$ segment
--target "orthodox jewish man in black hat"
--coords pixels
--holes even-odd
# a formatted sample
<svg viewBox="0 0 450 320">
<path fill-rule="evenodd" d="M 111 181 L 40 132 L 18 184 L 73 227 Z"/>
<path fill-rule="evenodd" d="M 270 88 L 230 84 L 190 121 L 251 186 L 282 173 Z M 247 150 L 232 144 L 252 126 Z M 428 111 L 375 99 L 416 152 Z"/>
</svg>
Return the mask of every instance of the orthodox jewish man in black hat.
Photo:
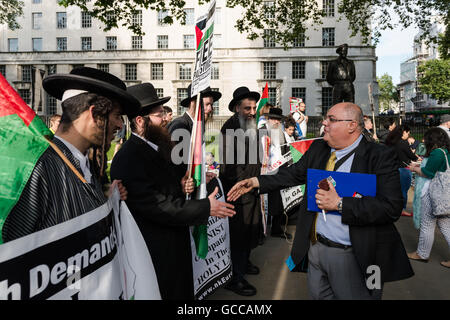
<svg viewBox="0 0 450 320">
<path fill-rule="evenodd" d="M 177 168 L 178 176 L 183 177 L 187 170 L 188 156 L 188 152 L 183 152 L 190 150 L 188 148 L 193 128 L 194 119 L 196 119 L 195 111 L 196 107 L 197 95 L 191 96 L 191 85 L 187 87 L 188 97 L 182 100 L 180 104 L 185 108 L 187 108 L 186 112 L 180 117 L 172 121 L 168 126 L 168 130 L 172 137 L 177 143 L 180 149 L 174 150 L 176 156 L 178 156 L 183 159 L 181 164 Z M 220 99 L 222 95 L 219 91 L 215 91 L 208 87 L 200 93 L 203 105 L 205 123 L 213 117 L 213 104 Z M 183 132 L 180 130 L 186 130 Z"/>
<path fill-rule="evenodd" d="M 185 200 L 185 192 L 193 192 L 193 182 L 192 178 L 187 181 L 187 177 L 180 179 L 175 172 L 175 167 L 170 159 L 171 149 L 171 143 L 170 136 L 163 124 L 164 111 L 163 106 L 171 97 L 167 97 L 159 99 L 152 84 L 148 83 L 130 86 L 127 90 L 141 102 L 141 109 L 133 115 L 129 116 L 131 124 L 132 135 L 114 157 L 111 167 L 111 177 L 121 179 L 128 192 L 127 204 L 145 240 L 153 261 L 162 299 L 194 299 L 192 260 L 189 226 L 206 224 L 210 215 L 220 217 L 231 217 L 234 213 L 232 205 L 216 200 L 217 189 L 207 198 L 200 200 Z"/>
<path fill-rule="evenodd" d="M 139 101 L 127 92 L 125 84 L 118 78 L 110 74 L 96 69 L 83 67 L 74 69 L 68 74 L 54 74 L 43 79 L 43 86 L 48 94 L 62 101 L 62 115 L 59 126 L 51 142 L 51 146 L 44 153 L 38 161 L 16 205 L 6 219 L 2 233 L 3 241 L 10 241 L 63 222 L 95 209 L 107 201 L 100 181 L 105 170 L 106 154 L 115 132 L 121 129 L 123 125 L 121 114 L 135 113 L 139 107 Z M 88 151 L 91 147 L 98 148 L 100 161 L 89 161 Z M 126 191 L 118 181 L 112 184 L 118 184 L 122 199 L 126 199 Z"/>
<path fill-rule="evenodd" d="M 256 104 L 260 97 L 258 92 L 251 91 L 246 87 L 239 87 L 234 91 L 232 100 L 229 104 L 229 110 L 236 113 L 226 121 L 221 129 L 223 147 L 221 151 L 223 164 L 220 168 L 220 175 L 226 194 L 233 185 L 245 177 L 253 177 L 260 174 L 260 163 L 258 155 L 258 131 L 256 127 Z M 256 294 L 256 288 L 244 279 L 245 274 L 259 274 L 259 269 L 251 263 L 249 259 L 251 250 L 257 246 L 260 235 L 261 223 L 261 208 L 258 194 L 255 192 L 247 194 L 246 198 L 234 202 L 236 212 L 236 216 L 229 220 L 231 255 L 233 270 L 233 277 L 230 282 L 225 288 L 231 290 L 237 294 L 245 296 L 251 296 Z M 239 138 L 234 134 L 241 131 L 248 132 L 244 140 Z M 252 150 L 251 146 L 257 146 Z M 245 141 L 244 145 L 239 144 Z"/>
</svg>

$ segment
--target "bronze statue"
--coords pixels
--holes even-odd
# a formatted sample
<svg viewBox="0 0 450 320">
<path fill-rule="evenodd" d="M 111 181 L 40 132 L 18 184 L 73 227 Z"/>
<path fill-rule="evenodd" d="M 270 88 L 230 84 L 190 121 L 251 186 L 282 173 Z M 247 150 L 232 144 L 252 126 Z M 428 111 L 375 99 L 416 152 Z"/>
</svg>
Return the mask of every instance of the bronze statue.
<svg viewBox="0 0 450 320">
<path fill-rule="evenodd" d="M 341 102 L 354 102 L 355 96 L 355 92 L 353 82 L 355 79 L 355 70 L 354 61 L 347 59 L 348 45 L 346 44 L 342 44 L 337 48 L 336 52 L 340 56 L 335 60 L 331 61 L 329 65 L 326 79 L 329 84 L 333 86 L 332 93 L 332 104 L 334 105 Z"/>
</svg>

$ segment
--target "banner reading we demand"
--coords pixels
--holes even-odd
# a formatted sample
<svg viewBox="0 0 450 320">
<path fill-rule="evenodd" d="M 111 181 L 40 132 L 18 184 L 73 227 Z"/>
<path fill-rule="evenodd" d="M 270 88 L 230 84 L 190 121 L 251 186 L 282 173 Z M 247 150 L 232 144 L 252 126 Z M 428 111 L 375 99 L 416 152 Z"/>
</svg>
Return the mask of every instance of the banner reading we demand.
<svg viewBox="0 0 450 320">
<path fill-rule="evenodd" d="M 124 202 L 119 205 L 119 196 L 117 189 L 103 206 L 68 221 L 4 244 L 0 246 L 0 300 L 9 299 L 17 300 L 40 299 L 108 300 L 117 299 L 161 299 L 153 264 L 144 240 L 134 220 Z"/>
</svg>

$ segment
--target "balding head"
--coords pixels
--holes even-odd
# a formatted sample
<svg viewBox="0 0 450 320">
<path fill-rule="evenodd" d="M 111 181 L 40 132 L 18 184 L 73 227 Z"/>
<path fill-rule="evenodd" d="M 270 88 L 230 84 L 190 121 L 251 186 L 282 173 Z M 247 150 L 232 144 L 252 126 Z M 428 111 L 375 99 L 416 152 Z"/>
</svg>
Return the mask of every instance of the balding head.
<svg viewBox="0 0 450 320">
<path fill-rule="evenodd" d="M 360 107 L 353 103 L 347 102 L 335 104 L 329 111 L 323 122 L 325 135 L 324 136 L 324 140 L 333 148 L 338 149 L 336 150 L 342 149 L 352 144 L 360 135 L 364 127 L 363 113 Z"/>
</svg>

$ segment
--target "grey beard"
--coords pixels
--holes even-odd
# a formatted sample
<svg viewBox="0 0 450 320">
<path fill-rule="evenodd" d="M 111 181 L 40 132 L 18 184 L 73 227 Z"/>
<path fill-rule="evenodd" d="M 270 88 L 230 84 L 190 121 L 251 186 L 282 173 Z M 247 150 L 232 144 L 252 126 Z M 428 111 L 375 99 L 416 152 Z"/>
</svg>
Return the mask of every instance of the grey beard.
<svg viewBox="0 0 450 320">
<path fill-rule="evenodd" d="M 256 119 L 254 118 L 244 118 L 241 116 L 239 116 L 239 118 L 240 128 L 241 128 L 245 131 L 247 131 L 249 129 L 255 129 L 255 131 L 257 127 L 256 124 Z"/>
</svg>

